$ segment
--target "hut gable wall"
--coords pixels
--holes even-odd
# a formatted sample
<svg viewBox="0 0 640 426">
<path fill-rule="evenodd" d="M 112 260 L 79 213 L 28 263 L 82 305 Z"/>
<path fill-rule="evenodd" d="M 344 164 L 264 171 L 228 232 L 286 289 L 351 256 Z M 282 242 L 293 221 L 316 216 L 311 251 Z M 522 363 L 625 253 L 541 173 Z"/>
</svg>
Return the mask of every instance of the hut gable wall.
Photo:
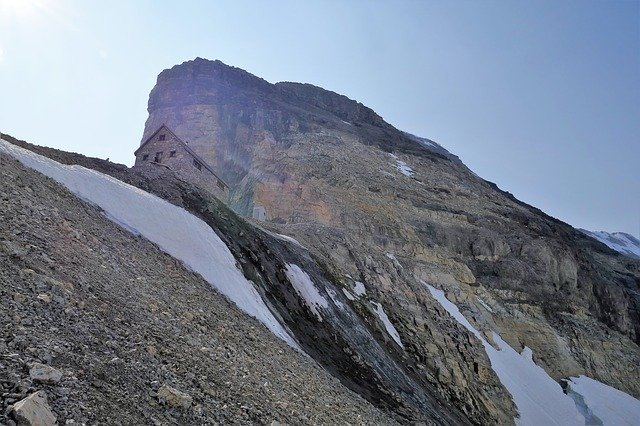
<svg viewBox="0 0 640 426">
<path fill-rule="evenodd" d="M 184 143 L 163 126 L 160 130 L 154 134 L 152 138 L 143 144 L 136 152 L 136 158 L 134 167 L 143 167 L 159 163 L 171 169 L 181 178 L 211 192 L 223 201 L 227 202 L 228 196 L 228 186 L 220 179 L 206 166 L 202 160 L 190 153 Z"/>
</svg>

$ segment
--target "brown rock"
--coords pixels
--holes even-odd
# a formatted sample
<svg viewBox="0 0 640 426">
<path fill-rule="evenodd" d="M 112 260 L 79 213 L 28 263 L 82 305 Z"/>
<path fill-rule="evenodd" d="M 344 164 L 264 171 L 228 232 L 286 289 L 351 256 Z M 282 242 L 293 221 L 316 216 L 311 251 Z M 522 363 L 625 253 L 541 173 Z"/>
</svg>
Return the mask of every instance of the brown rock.
<svg viewBox="0 0 640 426">
<path fill-rule="evenodd" d="M 37 298 L 38 299 L 47 304 L 51 302 L 51 296 L 45 293 L 42 293 L 38 295 Z"/>
<path fill-rule="evenodd" d="M 163 385 L 158 391 L 158 397 L 161 402 L 166 404 L 171 407 L 180 407 L 184 409 L 188 409 L 191 405 L 193 400 L 191 396 L 172 387 L 167 385 Z"/>
</svg>

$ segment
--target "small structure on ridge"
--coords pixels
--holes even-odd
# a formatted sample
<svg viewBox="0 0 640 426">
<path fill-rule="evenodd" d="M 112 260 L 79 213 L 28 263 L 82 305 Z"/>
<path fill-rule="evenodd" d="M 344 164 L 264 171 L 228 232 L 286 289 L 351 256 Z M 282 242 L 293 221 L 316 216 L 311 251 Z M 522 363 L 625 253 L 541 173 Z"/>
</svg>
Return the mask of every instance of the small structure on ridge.
<svg viewBox="0 0 640 426">
<path fill-rule="evenodd" d="M 172 132 L 167 126 L 163 125 L 148 138 L 141 145 L 134 153 L 136 159 L 134 167 L 142 167 L 148 165 L 159 165 L 164 166 L 173 171 L 181 178 L 211 192 L 224 202 L 227 202 L 229 194 L 229 186 L 216 174 L 211 166 L 191 149 L 188 145 Z"/>
</svg>

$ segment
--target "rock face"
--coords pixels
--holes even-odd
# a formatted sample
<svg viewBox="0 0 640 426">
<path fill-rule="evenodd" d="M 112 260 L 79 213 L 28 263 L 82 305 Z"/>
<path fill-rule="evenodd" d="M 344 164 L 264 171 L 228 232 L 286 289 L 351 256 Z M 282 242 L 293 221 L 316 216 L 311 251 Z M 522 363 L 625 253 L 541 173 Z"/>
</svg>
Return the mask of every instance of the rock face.
<svg viewBox="0 0 640 426">
<path fill-rule="evenodd" d="M 165 122 L 231 185 L 230 205 L 239 215 L 250 216 L 254 206 L 266 209 L 266 228 L 295 237 L 319 263 L 327 287 L 350 292 L 361 282 L 367 293 L 348 302 L 384 351 L 384 363 L 397 365 L 411 387 L 447 405 L 456 405 L 467 418 L 480 423 L 508 422 L 514 415 L 513 403 L 493 373 L 479 343 L 438 308 L 422 282 L 444 289 L 479 329 L 496 329 L 513 348 L 531 347 L 535 360 L 555 379 L 583 373 L 640 397 L 640 327 L 638 289 L 640 282 L 640 262 L 615 253 L 575 229 L 518 200 L 471 172 L 454 156 L 432 141 L 400 132 L 367 107 L 345 97 L 311 85 L 292 83 L 271 84 L 242 70 L 198 58 L 162 72 L 151 94 L 143 140 Z M 332 373 L 373 402 L 384 407 L 413 407 L 402 414 L 414 419 L 427 415 L 411 397 L 398 391 L 400 384 L 393 384 L 371 358 L 364 358 L 361 369 L 372 368 L 384 389 L 391 391 L 393 403 L 365 390 L 364 379 L 349 378 L 338 367 Z M 403 343 L 403 348 L 396 345 L 376 311 L 379 302 Z M 314 346 L 321 352 L 335 344 L 328 341 Z M 347 351 L 354 351 L 354 343 L 346 342 Z"/>
</svg>

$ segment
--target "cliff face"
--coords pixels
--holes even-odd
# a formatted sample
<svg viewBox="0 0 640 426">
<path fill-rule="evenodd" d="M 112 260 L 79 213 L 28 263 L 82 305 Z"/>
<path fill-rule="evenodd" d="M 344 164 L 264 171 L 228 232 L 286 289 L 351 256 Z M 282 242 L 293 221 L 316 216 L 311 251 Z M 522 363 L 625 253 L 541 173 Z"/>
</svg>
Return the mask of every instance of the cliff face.
<svg viewBox="0 0 640 426">
<path fill-rule="evenodd" d="M 231 185 L 231 207 L 240 215 L 248 215 L 254 205 L 266 208 L 268 228 L 294 237 L 311 252 L 328 284 L 352 293 L 363 285 L 367 293 L 348 302 L 390 358 L 422 393 L 459 408 L 468 418 L 481 423 L 507 421 L 514 416 L 514 405 L 492 370 L 480 342 L 452 321 L 431 297 L 424 283 L 444 289 L 479 330 L 496 330 L 514 349 L 532 348 L 534 360 L 556 380 L 572 375 L 586 374 L 639 397 L 640 393 L 640 325 L 639 310 L 640 262 L 614 252 L 589 237 L 527 205 L 473 174 L 450 153 L 430 141 L 400 132 L 368 108 L 345 97 L 314 86 L 291 83 L 272 84 L 220 62 L 197 59 L 162 72 L 149 98 L 149 115 L 142 140 L 165 123 Z M 411 407 L 404 415 L 420 418 L 420 405 L 373 367 L 382 385 L 400 405 Z M 375 312 L 381 305 L 404 345 L 397 345 Z M 348 385 L 355 390 L 364 385 L 355 378 Z M 370 369 L 373 358 L 364 358 L 362 368 Z M 358 358 L 356 342 L 346 346 Z"/>
</svg>

